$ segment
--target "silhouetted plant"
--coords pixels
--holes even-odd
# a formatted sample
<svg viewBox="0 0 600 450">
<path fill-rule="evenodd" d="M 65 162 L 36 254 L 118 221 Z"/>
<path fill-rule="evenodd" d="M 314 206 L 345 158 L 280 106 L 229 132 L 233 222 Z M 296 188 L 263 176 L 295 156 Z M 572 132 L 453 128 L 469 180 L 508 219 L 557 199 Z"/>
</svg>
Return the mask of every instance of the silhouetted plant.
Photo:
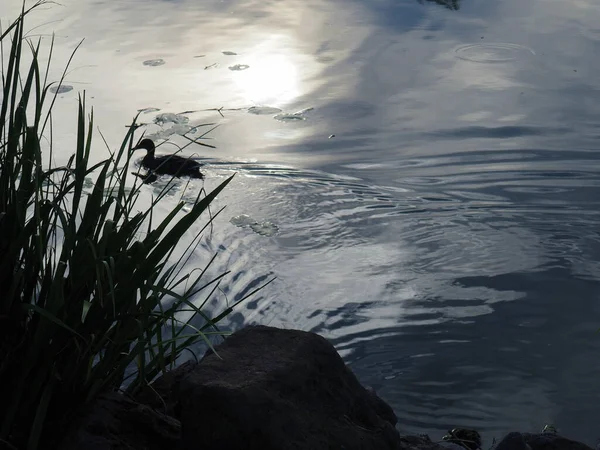
<svg viewBox="0 0 600 450">
<path fill-rule="evenodd" d="M 180 259 L 174 263 L 170 261 L 180 239 L 191 229 L 232 177 L 202 198 L 199 194 L 189 212 L 184 214 L 182 201 L 157 225 L 153 219 L 153 209 L 166 193 L 166 188 L 144 212 L 134 210 L 142 183 L 138 179 L 131 188 L 126 183 L 135 126 L 130 127 L 118 150 L 100 163 L 90 164 L 93 117 L 86 118 L 85 96 L 80 97 L 74 153 L 63 167 L 52 166 L 52 108 L 57 95 L 51 93 L 47 79 L 48 67 L 40 69 L 40 41 L 33 43 L 24 39 L 24 19 L 36 7 L 46 2 L 41 1 L 20 15 L 0 36 L 3 49 L 10 36 L 10 51 L 2 72 L 0 122 L 0 447 L 23 449 L 53 449 L 79 410 L 104 391 L 124 387 L 131 394 L 172 365 L 182 351 L 199 340 L 208 341 L 209 334 L 223 334 L 216 326 L 236 305 L 231 305 L 212 318 L 202 311 L 206 301 L 213 296 L 225 273 L 205 280 L 213 256 L 202 271 L 182 272 L 186 259 L 214 217 L 209 218 Z M 86 192 L 86 180 L 95 176 L 92 192 Z M 23 71 L 26 49 L 30 50 L 31 61 Z M 204 302 L 199 307 L 191 301 L 204 295 Z M 185 319 L 181 319 L 181 312 L 193 313 Z M 192 327 L 200 317 L 203 326 Z"/>
</svg>

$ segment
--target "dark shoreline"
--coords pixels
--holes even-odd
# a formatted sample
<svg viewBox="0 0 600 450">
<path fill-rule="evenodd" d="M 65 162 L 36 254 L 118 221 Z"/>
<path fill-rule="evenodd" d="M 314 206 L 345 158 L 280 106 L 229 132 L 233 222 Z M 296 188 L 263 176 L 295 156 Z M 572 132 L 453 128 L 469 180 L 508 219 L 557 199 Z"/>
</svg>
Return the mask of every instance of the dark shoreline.
<svg viewBox="0 0 600 450">
<path fill-rule="evenodd" d="M 327 450 L 331 449 L 360 450 L 489 450 L 594 450 L 587 445 L 561 436 L 550 425 L 541 433 L 509 433 L 495 444 L 482 443 L 478 431 L 458 428 L 452 430 L 438 442 L 425 435 L 401 435 L 397 428 L 397 418 L 391 407 L 372 390 L 361 385 L 334 348 L 326 339 L 314 333 L 261 326 L 249 326 L 233 334 L 215 348 L 218 356 L 210 351 L 198 363 L 189 361 L 160 377 L 131 399 L 115 392 L 105 394 L 85 412 L 60 446 L 59 450 L 73 450 L 81 448 L 100 450 L 128 449 L 139 450 L 195 449 L 228 450 L 290 450 L 294 449 Z"/>
</svg>

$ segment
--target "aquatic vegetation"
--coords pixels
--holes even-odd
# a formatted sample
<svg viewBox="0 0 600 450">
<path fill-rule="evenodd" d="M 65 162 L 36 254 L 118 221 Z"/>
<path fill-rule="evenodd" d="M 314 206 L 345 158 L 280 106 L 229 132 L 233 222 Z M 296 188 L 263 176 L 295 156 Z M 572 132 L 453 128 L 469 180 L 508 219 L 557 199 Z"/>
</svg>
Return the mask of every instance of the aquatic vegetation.
<svg viewBox="0 0 600 450">
<path fill-rule="evenodd" d="M 209 335 L 224 333 L 216 325 L 238 305 L 264 285 L 211 316 L 202 308 L 214 298 L 225 273 L 209 278 L 207 272 L 216 255 L 209 259 L 202 270 L 184 270 L 185 263 L 215 216 L 210 216 L 202 227 L 197 224 L 213 200 L 231 180 L 231 176 L 209 193 L 200 192 L 191 206 L 180 200 L 164 218 L 158 221 L 152 211 L 168 192 L 167 187 L 143 211 L 135 204 L 144 183 L 128 172 L 136 126 L 132 124 L 118 149 L 106 159 L 92 165 L 89 160 L 92 143 L 93 117 L 86 108 L 85 95 L 80 96 L 72 156 L 64 166 L 53 166 L 52 108 L 65 76 L 54 86 L 47 82 L 48 67 L 40 67 L 40 42 L 28 42 L 24 37 L 24 19 L 41 1 L 25 11 L 0 36 L 0 43 L 9 49 L 2 72 L 0 123 L 0 323 L 0 447 L 32 450 L 54 448 L 81 408 L 106 390 L 123 388 L 131 395 L 174 364 L 181 352 L 202 339 L 210 346 Z M 191 231 L 194 238 L 180 258 L 174 256 L 181 238 Z"/>
</svg>

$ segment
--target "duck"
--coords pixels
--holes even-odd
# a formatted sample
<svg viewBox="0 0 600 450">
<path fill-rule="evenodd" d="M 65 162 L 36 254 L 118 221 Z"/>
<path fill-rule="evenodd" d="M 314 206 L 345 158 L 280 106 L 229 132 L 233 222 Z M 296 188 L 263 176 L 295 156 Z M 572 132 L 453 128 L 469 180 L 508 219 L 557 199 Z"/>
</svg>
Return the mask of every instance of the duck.
<svg viewBox="0 0 600 450">
<path fill-rule="evenodd" d="M 151 139 L 145 138 L 138 143 L 131 151 L 145 149 L 147 153 L 142 160 L 142 166 L 150 171 L 154 175 L 171 175 L 179 177 L 185 176 L 202 179 L 203 176 L 199 169 L 203 165 L 192 159 L 174 155 L 155 156 L 155 152 L 156 148 L 154 143 Z"/>
</svg>

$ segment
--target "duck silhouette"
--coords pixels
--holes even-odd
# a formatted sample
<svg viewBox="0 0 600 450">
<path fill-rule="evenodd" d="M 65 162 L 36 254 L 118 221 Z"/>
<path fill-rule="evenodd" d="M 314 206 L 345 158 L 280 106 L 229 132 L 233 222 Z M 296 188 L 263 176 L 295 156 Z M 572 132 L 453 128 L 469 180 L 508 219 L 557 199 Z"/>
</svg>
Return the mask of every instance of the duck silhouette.
<svg viewBox="0 0 600 450">
<path fill-rule="evenodd" d="M 145 149 L 147 153 L 142 160 L 141 165 L 150 171 L 154 175 L 172 175 L 177 177 L 186 176 L 192 178 L 197 178 L 201 179 L 204 177 L 200 171 L 201 164 L 190 158 L 186 158 L 175 155 L 169 155 L 155 156 L 155 143 L 150 139 L 146 138 L 139 142 L 132 150 L 138 150 Z M 154 181 L 155 178 L 151 177 L 152 181 Z"/>
</svg>

